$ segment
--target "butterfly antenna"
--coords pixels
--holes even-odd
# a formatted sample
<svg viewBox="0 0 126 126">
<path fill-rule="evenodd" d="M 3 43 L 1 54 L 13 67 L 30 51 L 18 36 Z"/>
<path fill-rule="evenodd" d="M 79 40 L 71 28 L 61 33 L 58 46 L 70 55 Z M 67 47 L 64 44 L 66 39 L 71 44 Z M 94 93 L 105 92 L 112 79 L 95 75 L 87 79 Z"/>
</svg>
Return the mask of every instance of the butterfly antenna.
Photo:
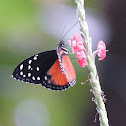
<svg viewBox="0 0 126 126">
<path fill-rule="evenodd" d="M 61 41 L 62 41 L 65 36 L 72 30 L 70 29 L 74 29 L 72 28 L 77 25 L 81 20 L 80 20 L 74 24 L 65 34 L 62 38 Z"/>
<path fill-rule="evenodd" d="M 61 38 L 63 34 L 66 27 L 66 25 L 64 25 L 61 35 Z"/>
</svg>

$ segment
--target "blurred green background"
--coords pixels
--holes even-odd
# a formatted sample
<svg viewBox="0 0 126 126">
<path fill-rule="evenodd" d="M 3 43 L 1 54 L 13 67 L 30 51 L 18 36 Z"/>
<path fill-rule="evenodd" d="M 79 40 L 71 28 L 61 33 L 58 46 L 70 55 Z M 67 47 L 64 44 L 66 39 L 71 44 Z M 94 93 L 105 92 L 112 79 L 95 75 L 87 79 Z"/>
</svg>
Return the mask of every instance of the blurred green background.
<svg viewBox="0 0 126 126">
<path fill-rule="evenodd" d="M 92 101 L 93 94 L 90 91 L 91 88 L 88 82 L 83 86 L 80 84 L 88 79 L 88 72 L 87 68 L 80 68 L 78 65 L 76 60 L 71 60 L 76 71 L 77 82 L 75 86 L 72 87 L 65 91 L 58 92 L 49 90 L 44 88 L 40 85 L 38 86 L 24 83 L 13 79 L 11 75 L 15 67 L 22 61 L 26 58 L 35 54 L 39 52 L 42 52 L 47 50 L 56 49 L 56 44 L 58 44 L 64 34 L 77 22 L 76 15 L 76 5 L 73 0 L 24 0 L 0 0 L 0 126 L 76 126 L 87 125 L 87 119 L 91 114 L 91 108 L 96 108 L 95 104 Z M 94 22 L 101 16 L 102 10 L 101 11 L 102 6 L 99 0 L 91 0 L 89 1 L 87 0 L 85 5 L 88 10 L 90 17 L 94 17 Z M 64 38 L 65 42 L 71 37 L 72 37 L 72 33 L 68 33 Z M 76 25 L 70 32 L 76 33 L 76 28 L 79 32 L 79 25 Z M 98 33 L 99 37 L 97 39 L 93 38 L 93 40 L 97 42 L 103 38 Z M 92 33 L 96 37 L 96 32 L 99 32 L 97 28 L 93 28 L 96 30 Z M 90 121 L 93 122 L 95 117 L 94 113 Z M 102 26 L 102 20 L 98 25 Z M 92 29 L 94 25 L 90 25 Z M 104 17 L 103 13 L 101 17 Z M 94 43 L 94 49 L 96 46 Z M 70 57 L 76 57 L 74 55 Z M 90 9 L 92 11 L 90 14 Z"/>
</svg>

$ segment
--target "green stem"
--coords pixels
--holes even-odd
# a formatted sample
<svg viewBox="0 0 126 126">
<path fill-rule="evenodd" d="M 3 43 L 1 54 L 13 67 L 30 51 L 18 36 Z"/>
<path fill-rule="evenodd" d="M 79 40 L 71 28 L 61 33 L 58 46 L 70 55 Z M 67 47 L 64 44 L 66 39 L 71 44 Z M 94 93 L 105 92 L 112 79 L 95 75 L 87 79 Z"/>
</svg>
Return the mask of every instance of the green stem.
<svg viewBox="0 0 126 126">
<path fill-rule="evenodd" d="M 88 25 L 86 21 L 85 20 L 85 15 L 84 4 L 84 0 L 75 0 L 75 1 L 77 5 L 77 15 L 78 19 L 80 22 L 80 30 L 84 40 L 84 46 L 86 50 L 86 53 L 88 64 L 87 66 L 90 72 L 90 77 L 91 77 L 90 81 L 93 91 L 93 93 L 95 97 L 95 102 L 97 106 L 97 110 L 99 114 L 99 116 L 100 126 L 109 126 L 108 122 L 107 113 L 103 99 L 103 97 L 101 96 L 103 92 L 101 89 L 99 78 L 96 67 L 95 62 L 95 61 L 92 51 L 92 42 L 91 37 L 89 37 Z"/>
</svg>

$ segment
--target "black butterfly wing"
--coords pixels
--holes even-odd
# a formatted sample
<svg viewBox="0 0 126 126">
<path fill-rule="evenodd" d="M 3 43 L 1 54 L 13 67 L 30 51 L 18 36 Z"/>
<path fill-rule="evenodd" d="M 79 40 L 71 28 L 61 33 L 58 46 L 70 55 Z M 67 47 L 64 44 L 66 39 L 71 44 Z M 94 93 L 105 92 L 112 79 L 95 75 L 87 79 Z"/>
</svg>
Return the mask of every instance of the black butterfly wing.
<svg viewBox="0 0 126 126">
<path fill-rule="evenodd" d="M 44 77 L 46 74 L 46 73 L 58 58 L 57 55 L 56 50 L 50 50 L 52 51 L 48 51 L 40 53 L 39 53 L 30 57 L 26 59 L 17 66 L 13 72 L 12 76 L 16 79 L 21 81 L 37 84 L 42 84 L 43 82 Z"/>
<path fill-rule="evenodd" d="M 50 50 L 52 51 L 48 51 L 36 54 L 26 59 L 17 66 L 13 72 L 12 76 L 16 79 L 21 81 L 35 84 L 40 84 L 45 87 L 53 90 L 63 90 L 69 87 L 70 86 L 68 82 L 65 86 L 64 84 L 64 86 L 56 84 L 51 80 L 51 76 L 47 74 L 49 73 L 48 72 L 51 68 L 56 61 L 57 63 L 58 58 L 56 50 Z M 56 67 L 56 71 L 58 70 L 60 66 L 59 65 L 57 69 Z"/>
</svg>

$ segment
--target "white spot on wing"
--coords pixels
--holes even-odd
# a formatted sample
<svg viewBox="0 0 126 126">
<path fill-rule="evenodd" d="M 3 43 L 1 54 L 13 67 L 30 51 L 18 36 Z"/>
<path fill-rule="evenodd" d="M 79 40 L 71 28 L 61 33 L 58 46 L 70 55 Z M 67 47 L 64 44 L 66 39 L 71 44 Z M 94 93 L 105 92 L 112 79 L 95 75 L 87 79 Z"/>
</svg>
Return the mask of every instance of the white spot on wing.
<svg viewBox="0 0 126 126">
<path fill-rule="evenodd" d="M 32 79 L 35 80 L 35 77 L 33 75 Z"/>
<path fill-rule="evenodd" d="M 29 69 L 32 67 L 29 65 L 28 68 Z"/>
<path fill-rule="evenodd" d="M 32 60 L 29 60 L 29 64 L 31 64 Z"/>
<path fill-rule="evenodd" d="M 47 76 L 45 76 L 44 79 L 47 80 Z"/>
<path fill-rule="evenodd" d="M 39 71 L 39 67 L 35 68 L 38 70 L 36 71 Z"/>
<path fill-rule="evenodd" d="M 26 75 L 23 75 L 23 77 L 26 77 Z"/>
<path fill-rule="evenodd" d="M 23 72 L 21 70 L 20 75 L 23 75 Z"/>
<path fill-rule="evenodd" d="M 31 73 L 28 73 L 28 77 L 32 76 L 31 75 Z"/>
<path fill-rule="evenodd" d="M 20 66 L 20 70 L 24 69 L 23 68 L 23 64 L 21 65 Z"/>
<path fill-rule="evenodd" d="M 37 80 L 40 80 L 40 77 L 37 77 Z"/>
<path fill-rule="evenodd" d="M 37 60 L 37 56 L 33 56 L 35 57 L 32 59 Z"/>
</svg>

